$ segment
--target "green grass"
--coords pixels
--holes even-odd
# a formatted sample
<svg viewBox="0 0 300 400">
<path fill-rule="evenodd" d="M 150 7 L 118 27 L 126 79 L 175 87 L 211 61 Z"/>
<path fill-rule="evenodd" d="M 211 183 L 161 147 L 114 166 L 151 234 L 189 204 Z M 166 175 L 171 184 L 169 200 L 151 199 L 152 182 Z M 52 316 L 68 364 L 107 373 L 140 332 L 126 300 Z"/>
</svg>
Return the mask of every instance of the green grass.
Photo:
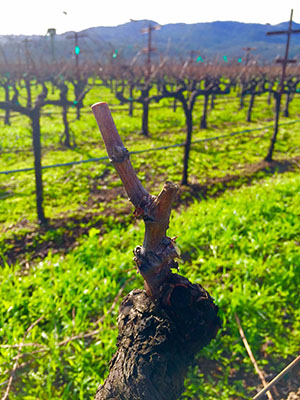
<svg viewBox="0 0 300 400">
<path fill-rule="evenodd" d="M 289 173 L 271 178 L 252 187 L 246 187 L 236 192 L 228 192 L 217 200 L 197 202 L 181 213 L 173 212 L 169 235 L 178 235 L 178 244 L 186 261 L 181 264 L 181 273 L 208 289 L 220 307 L 223 328 L 216 340 L 199 354 L 199 362 L 190 370 L 186 383 L 187 390 L 183 398 L 204 398 L 212 399 L 249 398 L 254 389 L 248 385 L 247 378 L 253 372 L 253 367 L 240 340 L 233 313 L 238 313 L 250 344 L 260 366 L 270 372 L 279 372 L 286 359 L 296 355 L 299 346 L 300 320 L 298 295 L 300 271 L 299 233 L 300 229 L 299 214 L 300 175 Z M 98 384 L 102 382 L 108 370 L 108 362 L 115 349 L 117 308 L 105 316 L 103 323 L 94 323 L 109 309 L 121 286 L 125 284 L 124 294 L 134 287 L 142 287 L 142 281 L 136 274 L 132 261 L 132 249 L 142 242 L 143 229 L 140 223 L 130 225 L 125 229 L 119 225 L 112 226 L 110 231 L 100 238 L 96 229 L 90 230 L 89 235 L 82 238 L 78 247 L 64 257 L 51 254 L 38 264 L 30 264 L 25 268 L 17 265 L 13 267 L 5 266 L 1 273 L 1 292 L 0 337 L 4 345 L 15 345 L 21 342 L 25 331 L 42 314 L 44 319 L 26 336 L 25 343 L 36 343 L 30 347 L 24 347 L 21 353 L 28 353 L 20 361 L 30 363 L 16 373 L 10 399 L 70 399 L 83 399 L 92 398 Z M 6 371 L 12 368 L 17 349 L 0 347 L 0 367 L 2 382 L 8 378 Z M 85 339 L 73 340 L 63 347 L 58 344 L 65 339 L 94 329 L 100 329 L 95 335 Z M 205 359 L 214 361 L 217 366 L 211 372 L 200 369 Z M 267 342 L 272 342 L 267 349 L 267 358 L 263 358 L 260 347 Z M 39 349 L 38 345 L 44 346 L 47 351 L 31 356 L 29 352 Z"/>
<path fill-rule="evenodd" d="M 58 108 L 47 106 L 43 111 L 57 113 L 42 117 L 41 122 L 43 154 L 43 166 L 105 156 L 106 152 L 95 120 L 88 106 L 99 100 L 107 100 L 111 105 L 113 111 L 116 106 L 119 111 L 113 113 L 114 120 L 127 147 L 132 151 L 141 150 L 169 144 L 183 143 L 185 139 L 185 121 L 182 109 L 178 106 L 176 114 L 170 106 L 172 102 L 165 100 L 151 106 L 149 122 L 151 137 L 145 139 L 139 135 L 141 124 L 141 106 L 134 111 L 134 117 L 128 117 L 127 105 L 120 107 L 108 89 L 96 87 L 89 92 L 85 100 L 86 108 L 82 110 L 81 120 L 75 120 L 75 109 L 69 112 L 70 127 L 79 147 L 72 149 L 59 149 L 59 138 L 64 129 Z M 91 195 L 91 188 L 96 179 L 101 186 L 105 185 L 109 188 L 120 184 L 107 162 L 100 162 L 43 170 L 45 199 L 44 204 L 46 215 L 50 218 L 60 217 L 62 213 L 72 213 L 85 206 Z M 189 172 L 191 183 L 202 182 L 204 178 L 222 177 L 237 170 L 241 171 L 245 164 L 258 162 L 266 155 L 272 128 L 242 136 L 232 137 L 218 141 L 194 145 L 192 149 Z M 255 123 L 245 124 L 246 110 L 238 110 L 238 99 L 234 98 L 226 103 L 224 97 L 217 97 L 215 109 L 209 113 L 207 130 L 200 130 L 199 125 L 202 109 L 202 99 L 197 102 L 194 114 L 193 140 L 225 134 L 246 129 L 256 128 L 273 125 L 268 118 L 273 108 L 267 105 L 266 97 L 259 99 L 253 113 Z M 20 221 L 36 223 L 34 172 L 25 172 L 11 175 L 0 175 L 0 220 L 2 224 L 2 238 L 11 236 L 11 225 Z M 176 148 L 165 151 L 145 153 L 132 157 L 134 166 L 139 170 L 141 178 L 149 188 L 167 179 L 177 182 L 181 180 L 183 154 L 183 148 Z M 3 126 L 1 130 L 1 147 L 4 152 L 14 148 L 31 148 L 31 130 L 28 118 L 15 116 L 10 127 Z M 275 149 L 275 157 L 279 159 L 300 155 L 299 139 L 300 124 L 282 126 Z M 33 166 L 33 152 L 1 153 L 0 171 L 23 168 Z M 291 104 L 291 118 L 282 120 L 287 122 L 298 118 L 297 109 L 300 100 L 296 99 Z M 104 183 L 101 176 L 108 168 L 112 175 Z M 14 227 L 14 233 L 19 228 Z M 58 150 L 53 150 L 52 145 Z"/>
<path fill-rule="evenodd" d="M 42 315 L 43 319 L 26 336 L 25 343 L 34 345 L 24 347 L 12 388 L 9 399 L 92 399 L 98 385 L 107 376 L 109 359 L 115 350 L 117 306 L 110 307 L 131 289 L 142 286 L 142 280 L 136 273 L 132 260 L 132 249 L 143 241 L 143 228 L 141 222 L 133 222 L 129 213 L 126 195 L 117 190 L 122 184 L 108 161 L 43 170 L 45 214 L 53 221 L 65 221 L 60 226 L 42 232 L 37 229 L 35 203 L 34 176 L 32 172 L 0 176 L 0 252 L 4 265 L 0 276 L 0 392 L 4 390 L 26 329 Z M 260 366 L 269 373 L 277 373 L 298 352 L 300 328 L 299 299 L 300 254 L 299 245 L 299 203 L 300 177 L 296 173 L 272 174 L 260 169 L 248 177 L 243 176 L 249 165 L 259 163 L 267 153 L 272 128 L 215 141 L 196 144 L 192 147 L 189 172 L 191 184 L 203 184 L 214 181 L 207 189 L 207 197 L 218 196 L 186 207 L 182 205 L 173 212 L 169 235 L 177 237 L 182 253 L 181 273 L 208 289 L 220 307 L 223 327 L 216 340 L 199 354 L 187 377 L 185 399 L 217 399 L 225 400 L 251 397 L 259 383 L 240 339 L 234 316 L 235 311 L 239 316 L 247 337 Z M 128 116 L 127 105 L 121 107 L 107 88 L 97 87 L 88 92 L 80 121 L 75 120 L 75 109 L 69 109 L 70 126 L 78 145 L 75 149 L 60 149 L 59 137 L 64 129 L 56 107 L 46 107 L 41 121 L 43 153 L 43 165 L 82 160 L 106 155 L 99 131 L 89 106 L 97 101 L 106 101 L 111 105 L 114 120 L 127 148 L 132 151 L 185 142 L 185 116 L 179 106 L 175 114 L 168 99 L 151 106 L 149 123 L 151 138 L 141 138 L 141 108 L 136 106 L 133 117 Z M 238 99 L 217 97 L 215 109 L 208 114 L 208 130 L 199 130 L 202 106 L 202 99 L 197 102 L 194 115 L 193 140 L 228 134 L 234 131 L 272 126 L 272 106 L 268 106 L 265 95 L 257 99 L 253 112 L 253 123 L 246 123 L 246 109 L 239 110 Z M 183 147 L 162 151 L 132 155 L 132 162 L 144 186 L 156 195 L 165 180 L 181 181 Z M 11 127 L 1 127 L 1 151 L 31 147 L 31 128 L 26 118 L 14 114 Z M 300 123 L 281 125 L 274 158 L 283 160 L 300 155 Z M 0 171 L 33 166 L 32 152 L 3 152 L 0 161 Z M 9 266 L 5 263 L 5 253 L 17 245 L 7 240 L 27 236 L 31 239 L 33 250 L 26 249 L 19 263 Z M 79 225 L 90 233 L 73 237 L 72 248 L 56 253 L 55 245 L 76 234 Z M 281 122 L 290 122 L 299 118 L 299 99 L 295 98 L 291 104 L 289 119 L 281 118 Z M 241 175 L 228 185 L 239 190 L 231 190 L 220 196 L 224 186 L 219 180 L 231 175 Z M 43 260 L 33 259 L 38 248 L 44 244 L 54 247 Z M 62 345 L 63 341 L 76 335 L 81 337 Z M 192 200 L 192 195 L 186 189 L 181 195 Z M 97 330 L 95 334 L 83 338 L 81 334 Z M 264 353 L 261 349 L 264 343 L 268 344 Z M 209 361 L 211 368 L 204 367 Z"/>
</svg>

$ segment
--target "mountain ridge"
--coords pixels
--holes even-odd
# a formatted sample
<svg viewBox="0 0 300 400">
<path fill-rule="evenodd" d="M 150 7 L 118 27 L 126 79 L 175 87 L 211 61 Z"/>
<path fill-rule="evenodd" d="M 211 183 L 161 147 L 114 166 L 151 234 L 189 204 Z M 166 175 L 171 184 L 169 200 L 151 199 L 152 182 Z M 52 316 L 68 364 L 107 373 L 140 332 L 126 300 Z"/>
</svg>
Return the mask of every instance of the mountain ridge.
<svg viewBox="0 0 300 400">
<path fill-rule="evenodd" d="M 259 62 L 271 62 L 277 55 L 283 55 L 287 35 L 266 36 L 267 31 L 288 29 L 288 21 L 275 25 L 239 22 L 235 21 L 217 21 L 191 24 L 183 23 L 172 23 L 160 25 L 155 21 L 147 20 L 129 22 L 115 26 L 106 26 L 91 27 L 78 32 L 82 60 L 92 58 L 104 62 L 111 61 L 111 57 L 117 51 L 118 58 L 130 59 L 147 46 L 147 35 L 141 33 L 150 26 L 161 26 L 159 30 L 152 31 L 152 44 L 157 50 L 152 57 L 156 57 L 167 54 L 171 57 L 184 58 L 200 55 L 204 59 L 215 59 L 222 60 L 225 55 L 229 61 L 241 58 L 245 55 L 244 47 L 257 48 L 251 52 Z M 53 37 L 53 42 L 56 54 L 51 53 L 51 40 L 49 36 L 34 35 L 30 36 L 22 35 L 0 35 L 0 64 L 5 59 L 10 60 L 24 57 L 30 52 L 33 58 L 43 57 L 49 59 L 54 58 L 59 59 L 73 57 L 74 49 L 74 41 L 65 39 L 75 32 L 66 32 Z M 300 35 L 292 35 L 290 50 L 290 57 L 297 57 L 300 52 Z M 293 22 L 293 29 L 300 29 L 300 24 Z"/>
</svg>

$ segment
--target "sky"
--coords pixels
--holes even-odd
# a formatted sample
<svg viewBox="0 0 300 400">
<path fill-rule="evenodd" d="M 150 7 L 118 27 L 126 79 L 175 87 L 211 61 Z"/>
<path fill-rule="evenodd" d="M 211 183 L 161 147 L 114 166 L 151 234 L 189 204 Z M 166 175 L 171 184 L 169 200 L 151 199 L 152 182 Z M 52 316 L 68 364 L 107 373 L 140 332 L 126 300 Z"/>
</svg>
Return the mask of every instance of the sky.
<svg viewBox="0 0 300 400">
<path fill-rule="evenodd" d="M 146 19 L 152 20 L 162 25 L 170 23 L 190 23 L 220 21 L 234 21 L 250 23 L 275 24 L 289 20 L 291 9 L 295 10 L 293 21 L 300 22 L 300 0 L 216 0 L 84 0 L 1 0 L 1 10 L 0 35 L 11 34 L 17 35 L 21 34 L 28 35 L 36 34 L 44 36 L 49 28 L 55 28 L 58 34 L 68 31 L 79 31 L 90 27 L 101 26 L 114 26 L 129 22 L 131 18 L 135 20 Z"/>
</svg>

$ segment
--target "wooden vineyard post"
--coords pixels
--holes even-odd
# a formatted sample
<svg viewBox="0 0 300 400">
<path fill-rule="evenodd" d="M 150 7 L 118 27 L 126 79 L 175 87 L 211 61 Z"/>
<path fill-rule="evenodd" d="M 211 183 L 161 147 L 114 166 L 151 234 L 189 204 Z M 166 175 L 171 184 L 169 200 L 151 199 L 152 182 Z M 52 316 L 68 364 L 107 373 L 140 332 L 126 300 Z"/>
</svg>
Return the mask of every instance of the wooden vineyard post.
<svg viewBox="0 0 300 400">
<path fill-rule="evenodd" d="M 75 66 L 76 70 L 77 78 L 79 78 L 79 56 L 81 52 L 81 50 L 79 46 L 79 38 L 83 38 L 87 36 L 85 33 L 72 32 L 74 33 L 70 36 L 67 36 L 67 40 L 68 39 L 74 40 L 74 48 L 75 62 Z"/>
<path fill-rule="evenodd" d="M 142 33 L 144 34 L 148 34 L 148 44 L 147 48 L 145 48 L 144 47 L 143 52 L 147 54 L 146 67 L 146 80 L 149 84 L 150 81 L 151 73 L 151 66 L 152 68 L 151 61 L 151 54 L 156 51 L 156 48 L 153 48 L 152 45 L 152 31 L 159 30 L 160 28 L 160 26 L 158 25 L 152 26 L 150 22 L 148 28 L 142 29 Z"/>
<path fill-rule="evenodd" d="M 122 181 L 129 198 L 135 207 L 135 215 L 143 218 L 145 225 L 144 245 L 135 247 L 134 253 L 136 266 L 145 281 L 145 290 L 134 290 L 123 299 L 119 311 L 118 324 L 119 332 L 116 352 L 111 361 L 109 374 L 104 383 L 98 388 L 95 400 L 121 399 L 140 400 L 176 400 L 184 390 L 184 378 L 188 367 L 197 352 L 214 338 L 220 326 L 217 307 L 206 290 L 197 284 L 193 284 L 186 278 L 171 271 L 178 266 L 176 260 L 179 256 L 175 244 L 175 239 L 166 236 L 173 201 L 177 192 L 177 185 L 167 181 L 158 196 L 151 196 L 138 179 L 129 158 L 129 154 L 118 133 L 106 103 L 96 103 L 92 108 L 104 141 L 107 152 Z"/>
<path fill-rule="evenodd" d="M 248 65 L 250 60 L 251 60 L 251 52 L 257 50 L 257 48 L 255 47 L 245 47 L 241 49 L 245 52 L 245 58 L 244 65 L 246 66 Z"/>
<path fill-rule="evenodd" d="M 76 145 L 75 144 L 75 139 L 73 145 L 71 143 L 70 132 L 68 118 L 68 109 L 71 104 L 70 103 L 67 98 L 68 92 L 68 87 L 65 82 L 60 82 L 62 83 L 56 83 L 56 85 L 60 91 L 60 101 L 62 109 L 62 116 L 64 128 L 64 132 L 60 139 L 60 143 L 61 141 L 66 147 L 71 148 Z"/>
<path fill-rule="evenodd" d="M 286 74 L 286 68 L 288 63 L 295 63 L 297 60 L 289 60 L 288 57 L 289 49 L 291 34 L 296 33 L 300 33 L 300 30 L 292 29 L 293 10 L 291 10 L 289 25 L 288 30 L 280 31 L 275 31 L 267 32 L 267 35 L 276 35 L 287 34 L 287 39 L 285 51 L 285 55 L 283 59 L 277 59 L 277 62 L 282 64 L 282 72 L 281 79 L 279 87 L 279 91 L 274 93 L 276 102 L 275 109 L 275 122 L 274 131 L 272 136 L 271 141 L 265 161 L 271 162 L 273 158 L 273 153 L 275 144 L 277 139 L 279 123 L 279 118 L 281 103 L 282 94 L 284 93 L 284 82 Z"/>
</svg>

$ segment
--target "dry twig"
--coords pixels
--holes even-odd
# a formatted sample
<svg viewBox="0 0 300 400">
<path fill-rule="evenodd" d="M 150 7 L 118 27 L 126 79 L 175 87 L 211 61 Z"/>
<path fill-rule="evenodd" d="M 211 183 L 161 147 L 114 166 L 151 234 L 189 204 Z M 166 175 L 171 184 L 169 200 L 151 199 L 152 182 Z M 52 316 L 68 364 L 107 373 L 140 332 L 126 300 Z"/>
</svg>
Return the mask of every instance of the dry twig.
<svg viewBox="0 0 300 400">
<path fill-rule="evenodd" d="M 30 331 L 44 318 L 44 316 L 40 316 L 36 321 L 31 324 L 24 334 L 22 342 L 19 345 L 18 349 L 18 353 L 12 370 L 10 376 L 6 390 L 1 400 L 6 400 L 8 397 L 11 388 L 15 373 L 18 367 L 19 360 L 21 357 L 21 351 L 25 340 Z"/>
<path fill-rule="evenodd" d="M 235 317 L 239 330 L 240 335 L 243 341 L 245 347 L 252 363 L 253 363 L 254 367 L 262 382 L 264 387 L 268 386 L 267 385 L 267 383 L 264 377 L 264 375 L 263 373 L 258 366 L 251 349 L 249 345 L 243 330 L 239 319 L 236 313 L 235 312 Z M 267 391 L 266 393 L 269 400 L 273 400 L 273 397 L 270 391 Z"/>
<path fill-rule="evenodd" d="M 23 343 L 22 347 L 44 347 L 43 345 L 36 343 Z M 13 345 L 0 345 L 0 348 L 19 348 L 20 344 L 15 344 Z"/>
<path fill-rule="evenodd" d="M 300 362 L 300 355 L 299 355 L 284 369 L 268 384 L 267 384 L 265 388 L 261 390 L 258 394 L 253 397 L 253 400 L 257 400 L 261 398 L 266 392 L 267 391 L 274 385 L 285 375 L 294 367 Z"/>
</svg>

